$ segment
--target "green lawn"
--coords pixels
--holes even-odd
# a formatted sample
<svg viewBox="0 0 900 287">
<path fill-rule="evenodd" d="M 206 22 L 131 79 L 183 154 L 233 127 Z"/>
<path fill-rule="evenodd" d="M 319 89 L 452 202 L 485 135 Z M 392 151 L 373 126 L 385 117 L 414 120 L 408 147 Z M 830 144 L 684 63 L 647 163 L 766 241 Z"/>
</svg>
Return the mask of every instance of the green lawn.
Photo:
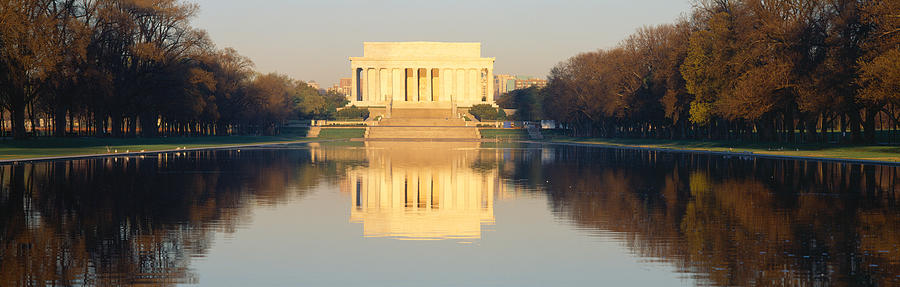
<svg viewBox="0 0 900 287">
<path fill-rule="evenodd" d="M 308 138 L 295 136 L 205 136 L 202 137 L 137 138 L 120 139 L 116 138 L 36 138 L 25 140 L 0 140 L 0 160 L 19 159 L 60 156 L 101 154 L 114 153 L 167 150 L 179 148 L 196 148 L 250 144 L 287 142 L 296 141 L 304 141 Z"/>
<path fill-rule="evenodd" d="M 357 138 L 362 138 L 365 132 L 365 128 L 323 128 L 318 139 L 305 138 L 308 128 L 284 128 L 282 136 L 211 136 L 189 137 L 147 138 L 94 138 L 90 137 L 76 138 L 36 138 L 25 140 L 0 140 L 0 160 L 10 160 L 49 157 L 83 155 L 112 154 L 130 152 L 171 150 L 181 148 L 203 148 L 238 145 L 295 142 Z"/>
<path fill-rule="evenodd" d="M 359 138 L 363 138 L 365 135 L 365 128 L 336 128 L 322 127 L 320 132 L 318 138 L 323 139 L 338 139 Z"/>
<path fill-rule="evenodd" d="M 309 128 L 307 127 L 284 127 L 280 129 L 281 136 L 300 137 L 304 137 L 308 134 Z"/>
<path fill-rule="evenodd" d="M 755 154 L 825 158 L 871 160 L 895 162 L 900 162 L 900 145 L 846 145 L 824 144 L 812 144 L 794 145 L 774 143 L 758 143 L 738 141 L 710 141 L 686 140 L 625 139 L 585 138 L 555 137 L 547 141 L 554 142 L 591 144 L 614 146 L 638 147 L 683 150 L 727 152 L 745 153 L 750 152 Z"/>
<path fill-rule="evenodd" d="M 479 130 L 482 138 L 491 139 L 499 138 L 504 139 L 528 139 L 529 135 L 525 129 L 506 129 L 488 128 L 484 128 Z"/>
</svg>

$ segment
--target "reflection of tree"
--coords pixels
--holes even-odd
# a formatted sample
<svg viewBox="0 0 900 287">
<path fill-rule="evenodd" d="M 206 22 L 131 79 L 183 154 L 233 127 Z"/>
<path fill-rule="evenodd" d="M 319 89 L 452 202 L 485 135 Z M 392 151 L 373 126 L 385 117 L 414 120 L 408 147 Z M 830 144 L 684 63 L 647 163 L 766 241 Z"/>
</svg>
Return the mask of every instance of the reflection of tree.
<svg viewBox="0 0 900 287">
<path fill-rule="evenodd" d="M 135 285 L 139 284 L 166 285 L 196 281 L 196 276 L 188 269 L 191 256 L 202 255 L 212 243 L 213 231 L 233 232 L 238 225 L 248 217 L 248 203 L 278 204 L 294 196 L 300 196 L 323 176 L 323 169 L 303 163 L 309 161 L 309 152 L 274 152 L 262 150 L 196 152 L 177 155 L 171 153 L 147 158 L 110 158 L 52 162 L 0 167 L 0 225 L 0 285 Z"/>
<path fill-rule="evenodd" d="M 508 149 L 511 147 L 502 146 L 498 146 L 497 157 L 500 174 L 503 179 L 510 180 L 514 182 L 521 187 L 525 187 L 524 190 L 516 190 L 517 192 L 524 191 L 534 191 L 543 183 L 542 179 L 542 155 L 548 153 L 542 153 L 540 147 L 543 145 L 523 145 L 524 149 L 516 150 Z M 489 143 L 484 143 L 483 147 Z"/>
<path fill-rule="evenodd" d="M 544 180 L 555 211 L 570 218 L 575 224 L 591 229 L 614 232 L 640 255 L 665 259 L 686 271 L 701 274 L 715 285 L 890 285 L 899 283 L 900 266 L 900 210 L 897 206 L 900 170 L 891 167 L 796 161 L 724 159 L 702 155 L 679 155 L 655 152 L 571 148 L 553 151 L 558 161 L 543 165 Z"/>
</svg>

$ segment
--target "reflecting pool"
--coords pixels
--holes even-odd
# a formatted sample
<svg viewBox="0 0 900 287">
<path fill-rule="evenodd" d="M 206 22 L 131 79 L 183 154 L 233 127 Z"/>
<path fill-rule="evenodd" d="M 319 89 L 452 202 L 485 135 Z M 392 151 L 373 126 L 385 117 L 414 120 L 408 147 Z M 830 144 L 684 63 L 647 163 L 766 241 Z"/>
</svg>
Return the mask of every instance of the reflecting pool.
<svg viewBox="0 0 900 287">
<path fill-rule="evenodd" d="M 324 285 L 406 286 L 742 286 L 753 285 L 846 286 L 851 285 L 900 286 L 900 167 L 829 162 L 765 159 L 668 152 L 566 146 L 478 143 L 382 142 L 339 142 L 331 143 L 43 162 L 0 166 L 0 286 L 91 285 L 317 286 Z"/>
</svg>

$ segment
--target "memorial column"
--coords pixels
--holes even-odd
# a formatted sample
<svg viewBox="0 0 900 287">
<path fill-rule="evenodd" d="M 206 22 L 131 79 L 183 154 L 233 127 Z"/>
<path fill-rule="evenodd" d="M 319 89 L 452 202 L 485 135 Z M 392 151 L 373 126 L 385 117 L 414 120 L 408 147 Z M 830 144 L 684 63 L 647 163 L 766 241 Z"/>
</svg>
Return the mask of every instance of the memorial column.
<svg viewBox="0 0 900 287">
<path fill-rule="evenodd" d="M 412 102 L 416 102 L 420 101 L 419 88 L 419 69 L 414 67 L 415 68 L 411 68 L 412 72 L 412 90 L 413 94 L 411 95 L 410 100 Z"/>
<path fill-rule="evenodd" d="M 359 97 L 362 102 L 366 102 L 368 99 L 368 67 L 361 67 L 361 69 L 360 92 L 363 94 Z"/>
<path fill-rule="evenodd" d="M 491 103 L 493 106 L 494 102 L 494 82 L 493 69 L 491 68 L 487 68 L 487 89 L 486 93 L 487 97 L 487 102 Z"/>
<path fill-rule="evenodd" d="M 374 104 L 379 101 L 380 101 L 381 97 L 380 72 L 380 68 L 377 66 L 373 66 L 369 71 L 371 74 L 369 78 L 370 91 L 369 96 L 370 94 L 369 100 L 371 103 L 369 104 Z"/>
<path fill-rule="evenodd" d="M 426 85 L 425 90 L 426 92 L 424 96 L 424 101 L 433 101 L 432 80 L 432 69 L 430 68 L 426 68 L 426 74 L 425 79 Z"/>
<path fill-rule="evenodd" d="M 470 68 L 466 70 L 467 76 L 467 92 L 469 105 L 472 105 L 472 103 L 476 102 L 477 92 L 477 81 L 475 71 Z"/>
<path fill-rule="evenodd" d="M 359 86 L 358 80 L 359 74 L 358 69 L 356 66 L 352 66 L 351 86 L 351 90 L 350 101 L 354 102 L 358 101 L 358 91 L 359 89 L 358 84 Z"/>
</svg>

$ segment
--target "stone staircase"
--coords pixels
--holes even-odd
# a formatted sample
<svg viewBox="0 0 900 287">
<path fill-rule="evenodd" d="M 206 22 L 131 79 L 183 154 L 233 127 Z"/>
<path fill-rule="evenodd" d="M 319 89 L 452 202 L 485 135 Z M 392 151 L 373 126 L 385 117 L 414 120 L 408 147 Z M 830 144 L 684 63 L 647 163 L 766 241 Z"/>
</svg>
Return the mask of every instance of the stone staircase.
<svg viewBox="0 0 900 287">
<path fill-rule="evenodd" d="M 318 137 L 321 131 L 321 127 L 317 126 L 312 126 L 314 127 L 310 127 L 308 133 L 307 132 L 307 137 L 311 138 L 315 138 Z"/>
<path fill-rule="evenodd" d="M 477 128 L 473 127 L 458 126 L 450 127 L 437 127 L 415 126 L 373 126 L 368 128 L 367 139 L 480 139 L 480 134 Z"/>
<path fill-rule="evenodd" d="M 456 115 L 453 115 L 451 110 L 446 108 L 431 108 L 427 107 L 417 108 L 402 108 L 394 107 L 391 111 L 391 119 L 441 119 L 456 118 Z"/>
<path fill-rule="evenodd" d="M 378 126 L 437 126 L 441 127 L 448 126 L 457 126 L 466 127 L 466 122 L 461 119 L 443 119 L 421 118 L 391 118 L 389 119 L 382 119 L 378 124 Z"/>
<path fill-rule="evenodd" d="M 378 124 L 367 128 L 366 139 L 428 139 L 451 140 L 477 140 L 481 138 L 480 133 L 474 125 L 469 126 L 465 120 L 453 116 L 450 109 L 427 108 L 407 109 L 399 109 L 395 108 L 392 112 L 391 118 L 382 119 Z"/>
</svg>

